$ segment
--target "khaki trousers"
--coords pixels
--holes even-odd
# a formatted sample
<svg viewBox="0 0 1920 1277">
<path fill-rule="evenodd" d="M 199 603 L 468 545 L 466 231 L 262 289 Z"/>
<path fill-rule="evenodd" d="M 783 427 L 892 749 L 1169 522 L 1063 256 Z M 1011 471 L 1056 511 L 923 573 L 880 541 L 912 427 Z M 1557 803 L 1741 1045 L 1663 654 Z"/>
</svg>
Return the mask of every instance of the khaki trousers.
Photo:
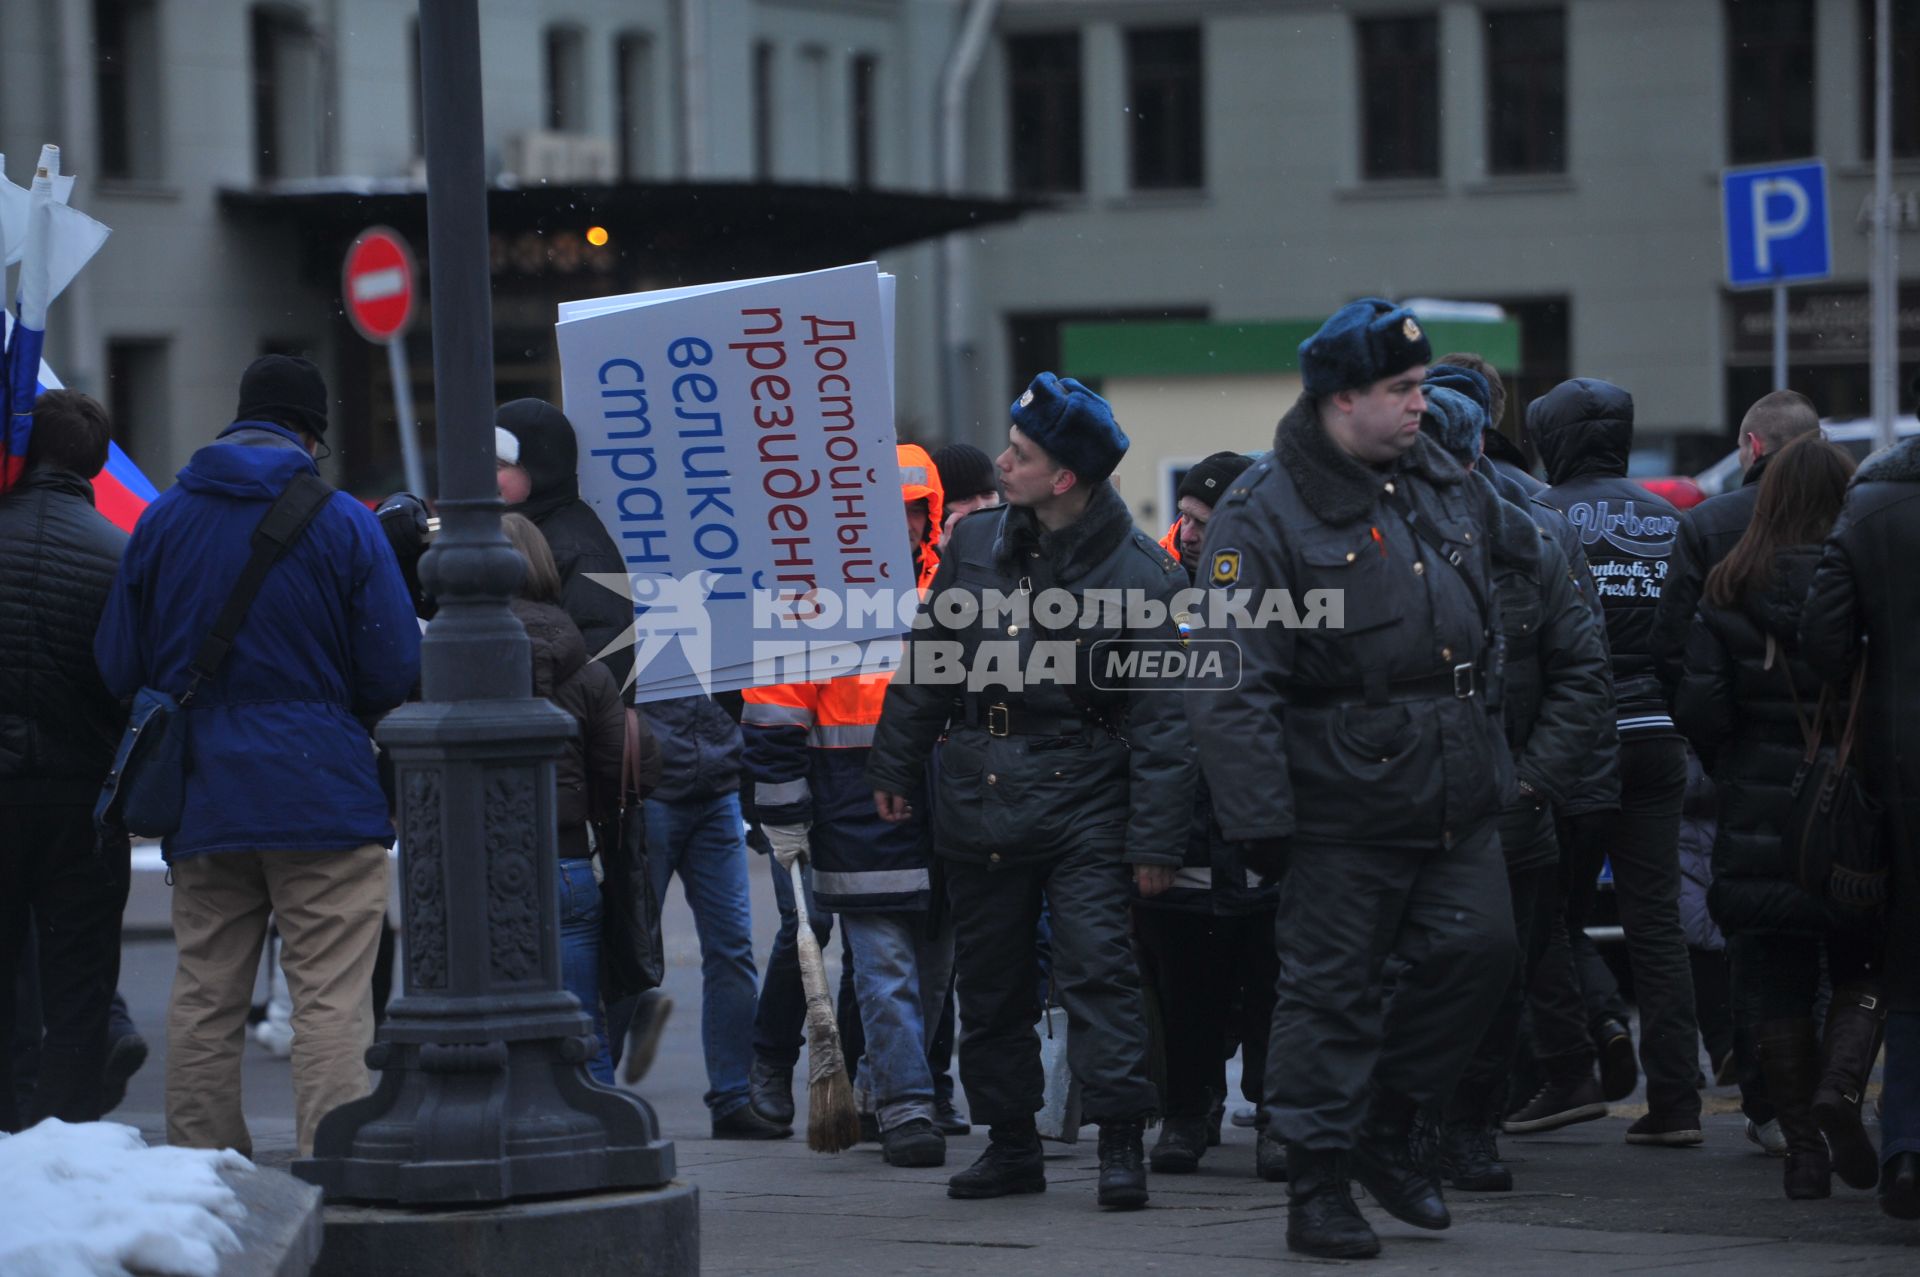
<svg viewBox="0 0 1920 1277">
<path fill-rule="evenodd" d="M 281 959 L 292 1002 L 292 1064 L 299 1156 L 310 1156 L 318 1122 L 333 1108 L 368 1094 L 372 1083 L 363 1058 L 373 1036 L 372 974 L 390 885 L 386 849 L 371 844 L 346 852 L 222 852 L 188 858 L 173 866 L 172 921 L 179 955 L 169 1010 L 166 1094 L 168 1141 L 171 1145 L 253 1153 L 242 1107 L 241 1071 L 248 1011 L 270 913 L 282 938 Z"/>
</svg>

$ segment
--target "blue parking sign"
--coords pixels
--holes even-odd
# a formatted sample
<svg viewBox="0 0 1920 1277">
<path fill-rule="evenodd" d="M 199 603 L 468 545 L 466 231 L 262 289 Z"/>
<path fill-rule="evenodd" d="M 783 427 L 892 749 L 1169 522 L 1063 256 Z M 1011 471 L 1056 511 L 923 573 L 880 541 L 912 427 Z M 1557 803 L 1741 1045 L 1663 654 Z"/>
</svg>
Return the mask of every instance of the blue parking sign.
<svg viewBox="0 0 1920 1277">
<path fill-rule="evenodd" d="M 1734 288 L 1824 280 L 1831 275 L 1831 249 L 1825 164 L 1821 160 L 1727 170 L 1723 175 L 1723 209 L 1728 281 Z"/>
</svg>

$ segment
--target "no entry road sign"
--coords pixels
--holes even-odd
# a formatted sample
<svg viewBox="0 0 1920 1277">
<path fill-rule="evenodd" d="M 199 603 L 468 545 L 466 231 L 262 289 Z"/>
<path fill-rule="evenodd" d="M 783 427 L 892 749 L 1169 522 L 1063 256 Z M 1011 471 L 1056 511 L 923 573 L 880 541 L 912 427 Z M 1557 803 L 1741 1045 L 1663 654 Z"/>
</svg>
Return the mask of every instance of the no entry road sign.
<svg viewBox="0 0 1920 1277">
<path fill-rule="evenodd" d="M 358 236 L 348 250 L 343 267 L 343 294 L 347 315 L 357 331 L 370 342 L 387 345 L 406 330 L 412 312 L 414 296 L 414 267 L 411 253 L 398 233 L 383 227 L 373 227 Z"/>
</svg>

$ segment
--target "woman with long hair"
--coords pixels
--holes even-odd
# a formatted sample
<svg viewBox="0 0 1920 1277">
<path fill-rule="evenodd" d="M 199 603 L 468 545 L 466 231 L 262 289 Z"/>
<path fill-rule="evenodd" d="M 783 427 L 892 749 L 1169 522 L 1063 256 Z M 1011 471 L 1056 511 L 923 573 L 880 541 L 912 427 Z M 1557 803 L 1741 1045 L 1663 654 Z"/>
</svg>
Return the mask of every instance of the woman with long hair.
<svg viewBox="0 0 1920 1277">
<path fill-rule="evenodd" d="M 1858 1116 L 1857 1099 L 1865 1072 L 1830 1021 L 1824 1060 L 1813 1017 L 1824 955 L 1838 1008 L 1872 987 L 1874 948 L 1860 927 L 1839 927 L 1825 905 L 1798 887 L 1783 850 L 1781 831 L 1791 809 L 1791 785 L 1805 753 L 1805 735 L 1820 702 L 1822 681 L 1799 655 L 1797 633 L 1823 543 L 1841 509 L 1855 463 L 1844 450 L 1811 434 L 1783 447 L 1764 473 L 1753 518 L 1738 543 L 1710 573 L 1689 636 L 1673 714 L 1716 784 L 1720 806 L 1708 908 L 1727 938 L 1737 999 L 1752 1011 L 1762 1071 L 1788 1147 L 1783 1187 L 1788 1198 L 1827 1198 L 1834 1169 L 1855 1186 L 1869 1186 L 1878 1166 Z M 1831 1101 L 1850 1090 L 1856 1101 L 1850 1123 Z"/>
<path fill-rule="evenodd" d="M 581 726 L 556 763 L 557 867 L 563 984 L 592 1020 L 595 1047 L 587 1067 L 593 1079 L 612 1086 L 613 1074 L 601 995 L 600 956 L 604 910 L 587 829 L 617 799 L 625 739 L 625 711 L 613 676 L 604 662 L 590 660 L 582 633 L 560 606 L 561 582 L 553 555 L 538 527 L 523 516 L 510 512 L 501 519 L 504 534 L 526 563 L 526 573 L 511 605 L 531 641 L 532 692 L 571 714 Z"/>
</svg>

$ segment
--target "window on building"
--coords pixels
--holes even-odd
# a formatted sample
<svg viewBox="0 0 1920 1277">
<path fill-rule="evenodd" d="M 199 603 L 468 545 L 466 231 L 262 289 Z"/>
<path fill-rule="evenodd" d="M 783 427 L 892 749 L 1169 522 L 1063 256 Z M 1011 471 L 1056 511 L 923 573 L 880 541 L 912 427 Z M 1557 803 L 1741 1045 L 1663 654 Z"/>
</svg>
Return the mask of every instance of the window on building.
<svg viewBox="0 0 1920 1277">
<path fill-rule="evenodd" d="M 865 187 L 873 185 L 876 179 L 876 129 L 878 106 L 878 58 L 870 54 L 859 54 L 853 58 L 850 71 L 851 177 L 854 186 Z"/>
<path fill-rule="evenodd" d="M 1893 0 L 1891 7 L 1891 148 L 1894 158 L 1910 158 L 1920 155 L 1920 0 Z M 1874 37 L 1876 28 L 1874 0 L 1863 0 L 1860 6 L 1861 56 L 1862 157 L 1872 159 L 1875 145 L 1875 99 L 1877 83 Z"/>
<path fill-rule="evenodd" d="M 415 17 L 409 24 L 408 61 L 411 154 L 416 159 L 424 157 L 424 102 L 419 19 Z"/>
<path fill-rule="evenodd" d="M 1726 0 L 1728 51 L 1728 91 L 1729 157 L 1735 164 L 1807 156 L 1814 152 L 1814 0 Z"/>
<path fill-rule="evenodd" d="M 774 137 L 775 51 L 771 42 L 761 41 L 753 46 L 752 112 L 754 171 L 756 178 L 763 181 L 769 180 L 773 174 Z"/>
<path fill-rule="evenodd" d="M 99 167 L 102 178 L 121 180 L 157 180 L 162 176 L 159 119 L 160 55 L 156 0 L 95 0 L 93 11 L 95 38 L 95 94 L 99 134 Z"/>
<path fill-rule="evenodd" d="M 1566 169 L 1566 23 L 1563 9 L 1539 9 L 1488 13 L 1486 55 L 1488 82 L 1488 151 L 1490 171 L 1496 174 L 1558 173 Z"/>
<path fill-rule="evenodd" d="M 1083 189 L 1083 157 L 1080 36 L 1076 33 L 1010 36 L 1006 44 L 1009 67 L 1012 186 L 1022 193 L 1075 193 Z"/>
<path fill-rule="evenodd" d="M 578 133 L 586 130 L 586 94 L 585 33 L 581 28 L 567 24 L 548 26 L 545 35 L 545 90 L 547 127 L 556 132 Z"/>
<path fill-rule="evenodd" d="M 321 107 L 321 64 L 318 37 L 301 11 L 272 5 L 258 5 L 251 12 L 251 61 L 256 176 L 262 180 L 316 176 L 320 171 L 322 112 Z"/>
<path fill-rule="evenodd" d="M 1204 186 L 1203 72 L 1200 30 L 1196 27 L 1128 31 L 1126 38 L 1131 145 L 1132 185 L 1135 189 L 1192 189 Z"/>
<path fill-rule="evenodd" d="M 1521 366 L 1506 379 L 1509 392 L 1500 427 L 1511 437 L 1518 438 L 1528 404 L 1573 375 L 1571 357 L 1570 299 L 1563 296 L 1494 299 L 1520 327 Z"/>
<path fill-rule="evenodd" d="M 149 474 L 158 474 L 167 449 L 169 402 L 168 343 L 167 339 L 109 339 L 106 346 L 106 405 L 111 419 L 113 438 L 136 464 Z"/>
<path fill-rule="evenodd" d="M 1363 161 L 1362 172 L 1367 179 L 1430 178 L 1439 176 L 1439 62 L 1437 17 L 1427 15 L 1363 19 L 1358 21 Z"/>
<path fill-rule="evenodd" d="M 834 149 L 841 139 L 842 122 L 838 123 L 832 102 L 828 51 L 817 44 L 799 47 L 795 68 L 795 87 L 804 109 L 783 132 L 781 142 L 782 171 L 791 175 L 822 182 L 836 179 Z"/>
<path fill-rule="evenodd" d="M 626 181 L 656 175 L 653 141 L 653 116 L 655 80 L 653 39 L 645 33 L 626 33 L 617 38 L 615 50 L 616 123 L 621 175 Z"/>
</svg>

